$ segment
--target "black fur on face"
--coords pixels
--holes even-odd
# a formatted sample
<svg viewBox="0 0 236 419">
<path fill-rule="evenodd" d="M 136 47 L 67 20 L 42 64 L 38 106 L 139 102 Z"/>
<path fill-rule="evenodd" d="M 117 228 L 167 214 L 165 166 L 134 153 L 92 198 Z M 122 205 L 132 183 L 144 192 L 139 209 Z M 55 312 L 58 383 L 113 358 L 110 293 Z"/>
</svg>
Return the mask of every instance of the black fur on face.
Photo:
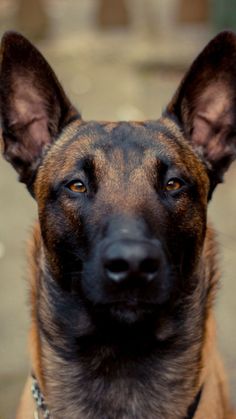
<svg viewBox="0 0 236 419">
<path fill-rule="evenodd" d="M 203 166 L 197 159 L 187 143 L 183 142 L 180 134 L 179 140 L 173 137 L 173 126 L 168 129 L 160 123 L 140 124 L 119 123 L 108 133 L 107 127 L 96 123 L 90 123 L 80 126 L 72 141 L 58 141 L 56 147 L 49 151 L 37 177 L 35 191 L 40 202 L 39 213 L 49 271 L 64 290 L 83 298 L 96 323 L 111 322 L 129 324 L 157 318 L 159 312 L 193 290 L 197 285 L 195 275 L 199 268 L 199 263 L 206 226 L 206 209 L 208 190 L 208 178 Z M 60 158 L 60 162 L 48 180 L 45 175 L 51 170 L 52 153 Z M 168 190 L 168 184 L 173 182 L 177 183 L 177 189 Z M 84 188 L 82 192 L 73 190 L 73 185 L 78 185 Z M 193 160 L 197 168 L 190 170 Z M 205 187 L 200 186 L 204 179 Z M 126 278 L 120 281 L 122 275 Z M 44 182 L 43 192 L 41 186 Z"/>
</svg>

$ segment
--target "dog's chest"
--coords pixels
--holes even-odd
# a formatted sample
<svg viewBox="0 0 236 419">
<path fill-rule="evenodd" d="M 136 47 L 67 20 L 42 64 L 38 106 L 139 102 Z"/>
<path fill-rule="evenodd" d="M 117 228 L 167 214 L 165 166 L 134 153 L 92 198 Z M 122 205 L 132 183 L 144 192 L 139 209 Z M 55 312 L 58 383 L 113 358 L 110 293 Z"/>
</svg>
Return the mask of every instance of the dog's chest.
<svg viewBox="0 0 236 419">
<path fill-rule="evenodd" d="M 49 408 L 53 418 L 59 419 L 67 417 L 71 419 L 141 419 L 145 418 L 154 419 L 183 419 L 186 414 L 186 406 L 183 406 L 183 398 L 191 404 L 194 378 L 189 369 L 188 379 L 180 386 L 175 384 L 180 380 L 180 369 L 187 368 L 181 359 L 159 364 L 159 360 L 145 359 L 139 364 L 135 364 L 131 359 L 129 366 L 121 360 L 114 359 L 113 364 L 110 360 L 100 368 L 94 368 L 98 360 L 92 359 L 90 363 L 84 362 L 69 363 L 61 360 L 53 353 L 46 361 L 51 366 L 45 365 L 47 372 L 46 376 Z M 160 367 L 162 372 L 160 376 Z"/>
</svg>

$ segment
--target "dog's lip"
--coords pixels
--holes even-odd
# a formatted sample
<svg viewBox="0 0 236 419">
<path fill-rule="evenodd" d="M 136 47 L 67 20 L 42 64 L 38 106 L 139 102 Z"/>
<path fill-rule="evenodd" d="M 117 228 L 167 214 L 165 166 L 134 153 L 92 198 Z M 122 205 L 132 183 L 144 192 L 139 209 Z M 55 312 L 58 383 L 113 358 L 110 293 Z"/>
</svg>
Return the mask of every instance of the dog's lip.
<svg viewBox="0 0 236 419">
<path fill-rule="evenodd" d="M 116 300 L 111 301 L 98 305 L 102 308 L 116 308 L 137 309 L 141 309 L 155 307 L 158 305 L 156 302 L 146 300 L 142 300 L 137 298 L 137 299 Z"/>
</svg>

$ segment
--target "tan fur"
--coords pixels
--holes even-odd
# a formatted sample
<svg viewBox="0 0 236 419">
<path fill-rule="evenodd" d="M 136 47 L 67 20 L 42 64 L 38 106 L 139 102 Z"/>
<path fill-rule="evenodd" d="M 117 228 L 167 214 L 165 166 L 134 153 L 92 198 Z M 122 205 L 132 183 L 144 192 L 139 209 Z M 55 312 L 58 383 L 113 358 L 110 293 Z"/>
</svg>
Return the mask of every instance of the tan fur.
<svg viewBox="0 0 236 419">
<path fill-rule="evenodd" d="M 236 419 L 236 416 L 230 408 L 228 393 L 228 386 L 222 362 L 216 347 L 216 331 L 215 320 L 212 308 L 212 304 L 215 298 L 216 286 L 218 282 L 218 271 L 216 265 L 216 261 L 214 233 L 213 228 L 208 228 L 204 251 L 205 256 L 208 261 L 207 267 L 211 270 L 212 286 L 209 295 L 209 306 L 206 323 L 204 344 L 202 348 L 201 367 L 201 372 L 199 380 L 198 387 L 203 386 L 203 390 L 200 402 L 194 419 Z M 39 264 L 36 262 L 40 256 L 40 248 L 41 238 L 39 226 L 37 223 L 35 226 L 33 240 L 30 244 L 30 259 L 31 273 L 30 277 L 31 289 L 31 300 L 33 307 L 36 302 L 37 294 L 36 290 L 37 284 L 37 278 L 39 278 Z M 30 347 L 32 367 L 35 372 L 44 393 L 47 393 L 44 383 L 41 366 L 41 354 L 40 341 L 37 328 L 34 321 L 34 309 L 32 309 L 32 326 L 30 336 Z M 29 377 L 26 384 L 17 413 L 16 419 L 32 419 L 35 411 L 35 404 L 33 401 L 30 388 L 32 379 Z"/>
</svg>

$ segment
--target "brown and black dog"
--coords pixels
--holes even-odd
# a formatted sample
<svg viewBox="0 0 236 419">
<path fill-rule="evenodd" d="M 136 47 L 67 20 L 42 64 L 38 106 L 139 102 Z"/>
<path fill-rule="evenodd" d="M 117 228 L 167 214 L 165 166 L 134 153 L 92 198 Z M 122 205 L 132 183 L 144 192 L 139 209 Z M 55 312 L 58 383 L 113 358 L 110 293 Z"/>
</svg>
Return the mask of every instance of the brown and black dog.
<svg viewBox="0 0 236 419">
<path fill-rule="evenodd" d="M 32 311 L 31 346 L 33 379 L 29 377 L 18 413 L 18 418 L 31 419 L 36 411 L 39 417 L 58 419 L 232 419 L 234 415 L 230 407 L 224 373 L 215 344 L 215 323 L 212 309 L 218 282 L 214 233 L 207 225 L 207 205 L 217 184 L 222 181 L 224 173 L 236 156 L 236 36 L 229 32 L 222 33 L 212 40 L 192 65 L 166 110 L 158 121 L 108 123 L 104 122 L 85 122 L 69 101 L 50 67 L 38 51 L 21 35 L 9 31 L 2 39 L 0 88 L 3 152 L 6 159 L 12 164 L 38 204 L 39 222 L 36 226 L 31 246 L 31 297 Z M 29 389 L 33 381 L 33 396 Z"/>
</svg>

